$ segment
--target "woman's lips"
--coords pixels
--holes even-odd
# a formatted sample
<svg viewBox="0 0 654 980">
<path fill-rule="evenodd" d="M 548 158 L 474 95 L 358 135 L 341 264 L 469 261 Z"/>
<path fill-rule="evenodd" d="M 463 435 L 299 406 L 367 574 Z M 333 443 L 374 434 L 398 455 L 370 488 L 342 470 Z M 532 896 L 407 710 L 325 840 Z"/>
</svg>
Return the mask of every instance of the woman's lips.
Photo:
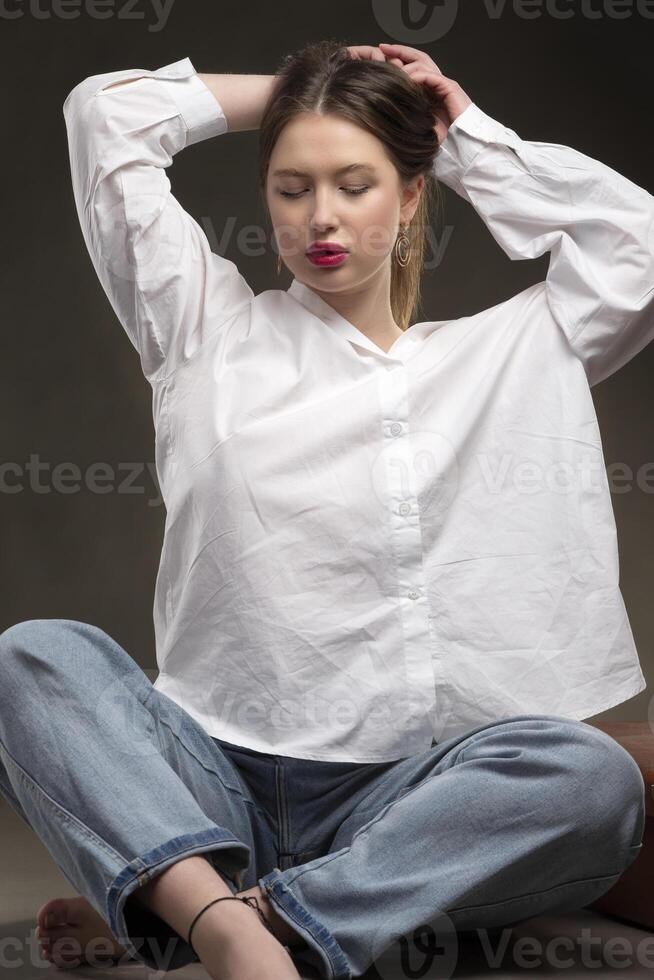
<svg viewBox="0 0 654 980">
<path fill-rule="evenodd" d="M 324 252 L 316 251 L 314 252 L 308 252 L 307 257 L 312 264 L 320 266 L 333 266 L 340 265 L 347 257 L 349 253 L 345 252 Z"/>
</svg>

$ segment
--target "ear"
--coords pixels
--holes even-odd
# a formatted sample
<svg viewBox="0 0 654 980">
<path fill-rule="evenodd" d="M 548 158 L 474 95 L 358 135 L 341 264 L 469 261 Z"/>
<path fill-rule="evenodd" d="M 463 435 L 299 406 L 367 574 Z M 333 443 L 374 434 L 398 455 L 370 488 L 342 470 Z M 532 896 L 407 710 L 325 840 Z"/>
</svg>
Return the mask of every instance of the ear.
<svg viewBox="0 0 654 980">
<path fill-rule="evenodd" d="M 413 217 L 418 206 L 425 181 L 424 175 L 420 174 L 410 182 L 402 191 L 400 215 L 401 224 L 409 224 Z"/>
</svg>

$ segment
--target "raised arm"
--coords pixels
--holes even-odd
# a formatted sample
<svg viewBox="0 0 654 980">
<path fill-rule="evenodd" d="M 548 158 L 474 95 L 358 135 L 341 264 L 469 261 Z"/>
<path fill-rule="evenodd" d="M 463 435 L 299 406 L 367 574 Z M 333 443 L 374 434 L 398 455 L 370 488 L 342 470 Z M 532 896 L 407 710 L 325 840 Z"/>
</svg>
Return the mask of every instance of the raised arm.
<svg viewBox="0 0 654 980">
<path fill-rule="evenodd" d="M 618 370 L 654 338 L 654 196 L 602 163 L 566 146 L 525 140 L 471 103 L 453 122 L 439 151 L 434 168 L 436 177 L 473 205 L 502 249 L 512 259 L 534 258 L 548 251 L 552 253 L 543 291 L 549 310 L 583 364 L 591 386 Z"/>
<path fill-rule="evenodd" d="M 226 132 L 257 128 L 276 76 L 236 75 L 198 75 L 188 57 L 154 71 L 131 69 L 90 76 L 74 87 L 65 100 L 63 110 L 68 136 L 73 192 L 83 235 L 97 275 L 123 327 L 140 356 L 144 374 L 152 382 L 163 379 L 198 348 L 209 333 L 226 323 L 254 294 L 234 263 L 212 252 L 204 232 L 173 196 L 166 172 L 177 152 L 194 143 Z"/>
</svg>

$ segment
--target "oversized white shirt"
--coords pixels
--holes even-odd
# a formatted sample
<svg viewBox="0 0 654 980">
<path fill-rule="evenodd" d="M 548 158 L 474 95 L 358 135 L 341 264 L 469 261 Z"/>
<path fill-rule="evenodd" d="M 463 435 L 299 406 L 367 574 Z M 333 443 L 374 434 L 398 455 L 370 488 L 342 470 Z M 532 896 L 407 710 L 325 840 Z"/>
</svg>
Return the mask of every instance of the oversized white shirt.
<svg viewBox="0 0 654 980">
<path fill-rule="evenodd" d="M 503 251 L 514 260 L 551 253 L 547 279 L 474 316 L 413 323 L 385 352 L 302 281 L 255 295 L 234 262 L 212 252 L 203 230 L 172 195 L 166 169 L 184 147 L 228 131 L 224 111 L 186 58 L 157 70 L 124 70 L 91 76 L 72 89 L 64 104 L 75 202 L 86 244 L 105 292 L 137 352 L 153 393 L 157 472 L 167 513 L 153 609 L 158 669 L 156 688 L 180 704 L 211 735 L 259 751 L 315 760 L 378 762 L 406 757 L 479 724 L 523 713 L 551 713 L 582 720 L 631 698 L 646 687 L 619 587 L 617 536 L 591 386 L 619 369 L 651 340 L 654 333 L 654 198 L 619 173 L 567 146 L 523 140 L 473 103 L 456 119 L 437 155 L 435 176 L 474 206 Z M 107 85 L 129 77 L 139 81 L 109 90 Z"/>
</svg>

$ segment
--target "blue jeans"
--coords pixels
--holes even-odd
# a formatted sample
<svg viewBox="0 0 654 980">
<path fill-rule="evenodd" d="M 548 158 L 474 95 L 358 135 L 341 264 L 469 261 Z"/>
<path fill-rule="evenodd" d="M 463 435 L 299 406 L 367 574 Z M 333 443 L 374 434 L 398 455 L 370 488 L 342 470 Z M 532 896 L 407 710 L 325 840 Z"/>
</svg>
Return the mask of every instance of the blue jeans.
<svg viewBox="0 0 654 980">
<path fill-rule="evenodd" d="M 538 914 L 582 908 L 611 888 L 640 851 L 645 818 L 644 780 L 633 758 L 615 740 L 586 723 L 552 715 L 522 715 L 477 727 L 409 758 L 382 763 L 355 763 L 307 760 L 261 753 L 213 738 L 169 697 L 157 691 L 139 665 L 101 628 L 73 620 L 39 619 L 17 623 L 0 635 L 0 791 L 42 841 L 69 882 L 97 910 L 132 956 L 157 970 L 172 970 L 196 959 L 184 938 L 130 896 L 143 884 L 182 858 L 201 853 L 235 892 L 260 885 L 275 909 L 300 935 L 290 954 L 333 980 L 359 976 L 393 949 L 392 943 L 428 923 L 438 935 L 518 923 Z"/>
</svg>

